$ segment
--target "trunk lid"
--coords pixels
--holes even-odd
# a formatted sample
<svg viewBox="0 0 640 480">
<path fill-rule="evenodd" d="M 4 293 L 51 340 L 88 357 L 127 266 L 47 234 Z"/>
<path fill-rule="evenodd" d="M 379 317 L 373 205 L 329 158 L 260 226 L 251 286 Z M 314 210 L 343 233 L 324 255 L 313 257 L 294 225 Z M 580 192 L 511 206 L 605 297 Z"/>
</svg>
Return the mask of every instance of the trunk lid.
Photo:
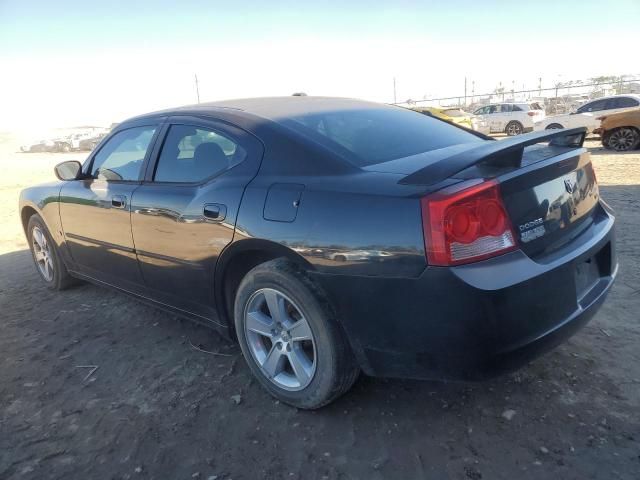
<svg viewBox="0 0 640 480">
<path fill-rule="evenodd" d="M 429 186 L 436 189 L 455 181 L 477 179 L 496 179 L 499 183 L 502 198 L 513 227 L 519 247 L 532 258 L 540 257 L 559 248 L 589 228 L 598 212 L 599 192 L 589 152 L 583 146 L 585 128 L 538 132 L 501 141 L 485 143 L 479 146 L 465 149 L 438 161 L 433 161 L 404 178 L 398 183 Z"/>
<path fill-rule="evenodd" d="M 497 175 L 504 203 L 510 218 L 521 249 L 532 258 L 554 251 L 572 240 L 591 225 L 599 202 L 599 191 L 589 153 L 581 149 L 547 146 L 532 146 L 525 149 L 522 161 L 522 168 L 504 169 Z M 485 176 L 495 177 L 497 172 L 484 171 L 480 165 L 477 170 Z"/>
</svg>

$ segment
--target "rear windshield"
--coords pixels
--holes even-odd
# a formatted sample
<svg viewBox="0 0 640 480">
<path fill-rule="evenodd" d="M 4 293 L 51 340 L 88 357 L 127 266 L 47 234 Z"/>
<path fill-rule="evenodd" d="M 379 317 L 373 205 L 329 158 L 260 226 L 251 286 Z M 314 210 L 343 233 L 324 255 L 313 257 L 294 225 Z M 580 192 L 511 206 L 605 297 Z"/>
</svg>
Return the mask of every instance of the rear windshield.
<svg viewBox="0 0 640 480">
<path fill-rule="evenodd" d="M 326 146 L 356 165 L 363 167 L 418 154 L 458 144 L 485 141 L 475 135 L 448 123 L 413 111 L 399 108 L 387 108 L 317 112 L 291 117 L 281 122 L 297 132 L 313 139 Z"/>
</svg>

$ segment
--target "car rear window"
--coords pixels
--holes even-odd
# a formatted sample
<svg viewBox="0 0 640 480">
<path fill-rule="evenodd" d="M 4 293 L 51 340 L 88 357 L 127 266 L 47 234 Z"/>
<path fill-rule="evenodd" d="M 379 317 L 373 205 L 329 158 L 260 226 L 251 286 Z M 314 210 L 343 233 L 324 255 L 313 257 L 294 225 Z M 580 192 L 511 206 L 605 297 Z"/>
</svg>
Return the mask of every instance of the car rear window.
<svg viewBox="0 0 640 480">
<path fill-rule="evenodd" d="M 624 108 L 635 107 L 639 105 L 638 101 L 630 97 L 617 97 L 611 100 L 612 106 L 609 108 Z"/>
<path fill-rule="evenodd" d="M 475 135 L 441 120 L 406 109 L 399 108 L 360 109 L 337 111 L 317 112 L 291 117 L 282 121 L 288 127 L 324 145 L 356 165 L 363 167 L 418 154 L 458 144 L 485 141 Z"/>
</svg>

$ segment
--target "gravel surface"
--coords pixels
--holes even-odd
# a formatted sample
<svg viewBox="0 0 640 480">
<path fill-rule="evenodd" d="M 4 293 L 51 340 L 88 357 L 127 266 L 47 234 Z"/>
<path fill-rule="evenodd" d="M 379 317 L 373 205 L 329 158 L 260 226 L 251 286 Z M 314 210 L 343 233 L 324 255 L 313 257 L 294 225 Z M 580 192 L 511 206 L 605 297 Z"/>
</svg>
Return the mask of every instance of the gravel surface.
<svg viewBox="0 0 640 480">
<path fill-rule="evenodd" d="M 20 188 L 53 178 L 51 167 L 63 159 L 82 158 L 79 154 L 18 154 L 0 150 L 0 320 L 0 479 L 26 478 L 41 479 L 297 479 L 640 479 L 640 470 L 640 208 L 640 154 L 610 154 L 591 141 L 591 146 L 602 195 L 618 213 L 618 244 L 620 276 L 608 300 L 594 320 L 564 345 L 514 374 L 483 383 L 457 384 L 361 378 L 349 394 L 316 413 L 298 411 L 272 400 L 252 378 L 236 346 L 212 332 L 141 304 L 123 295 L 87 284 L 58 294 L 44 289 L 36 273 L 17 216 L 17 199 Z"/>
</svg>

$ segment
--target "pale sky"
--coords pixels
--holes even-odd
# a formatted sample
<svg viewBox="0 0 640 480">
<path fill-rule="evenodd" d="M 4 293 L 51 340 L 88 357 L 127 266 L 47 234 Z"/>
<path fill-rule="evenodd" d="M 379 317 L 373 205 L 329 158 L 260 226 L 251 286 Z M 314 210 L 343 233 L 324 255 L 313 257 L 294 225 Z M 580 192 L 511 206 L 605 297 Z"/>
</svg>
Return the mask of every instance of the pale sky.
<svg viewBox="0 0 640 480">
<path fill-rule="evenodd" d="M 0 0 L 0 130 L 15 130 L 38 126 L 106 125 L 140 113 L 196 102 L 194 74 L 198 73 L 201 101 L 260 96 L 287 95 L 300 90 L 312 95 L 348 96 L 384 102 L 393 102 L 393 77 L 397 79 L 397 101 L 463 94 L 465 76 L 475 83 L 476 94 L 491 91 L 501 82 L 510 89 L 514 80 L 517 88 L 537 88 L 539 76 L 548 87 L 558 80 L 584 79 L 599 75 L 640 74 L 640 58 L 635 53 L 640 42 L 640 0 L 503 2 L 499 1 L 393 2 L 323 0 L 318 2 L 238 1 L 86 1 Z"/>
</svg>

